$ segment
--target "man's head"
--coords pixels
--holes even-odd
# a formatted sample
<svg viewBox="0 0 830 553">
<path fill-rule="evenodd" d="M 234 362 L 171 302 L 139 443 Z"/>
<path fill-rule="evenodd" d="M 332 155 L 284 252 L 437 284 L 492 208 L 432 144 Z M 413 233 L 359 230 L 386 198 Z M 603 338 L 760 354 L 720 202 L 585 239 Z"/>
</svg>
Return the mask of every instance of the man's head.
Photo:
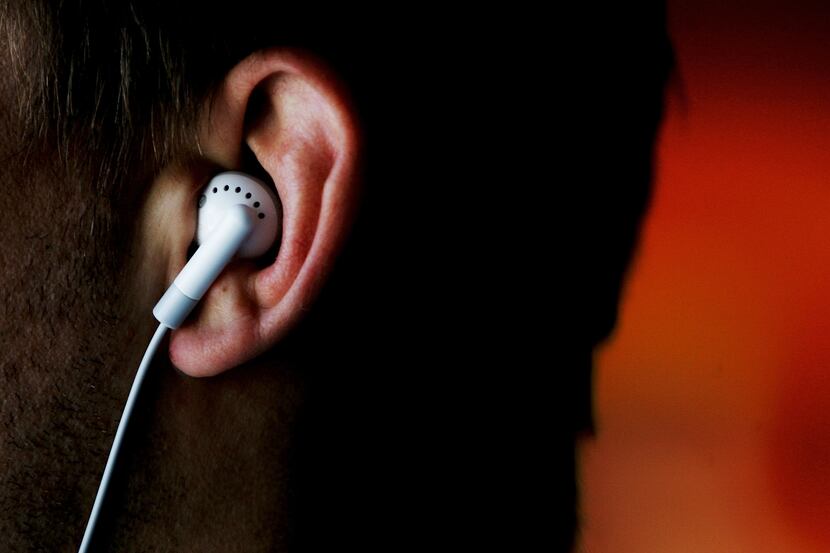
<svg viewBox="0 0 830 553">
<path fill-rule="evenodd" d="M 234 261 L 158 357 L 139 406 L 104 520 L 112 530 L 98 542 L 111 550 L 243 551 L 430 548 L 502 543 L 507 548 L 571 535 L 573 497 L 550 481 L 550 428 L 565 420 L 565 457 L 573 461 L 572 437 L 589 416 L 590 347 L 598 332 L 561 313 L 562 299 L 584 298 L 554 279 L 562 273 L 583 275 L 608 255 L 561 260 L 553 219 L 566 221 L 564 236 L 600 243 L 600 233 L 583 232 L 595 205 L 574 209 L 561 190 L 570 186 L 635 198 L 620 223 L 622 242 L 629 244 L 647 186 L 663 77 L 630 85 L 620 96 L 598 77 L 609 74 L 590 54 L 627 43 L 627 35 L 663 38 L 660 18 L 622 23 L 615 13 L 606 29 L 584 14 L 528 14 L 526 8 L 450 12 L 446 6 L 384 12 L 241 2 L 214 8 L 199 2 L 14 1 L 2 5 L 2 124 L 1 235 L 0 387 L 8 391 L 0 407 L 0 546 L 63 551 L 78 544 L 135 369 L 156 325 L 150 310 L 192 251 L 196 193 L 215 172 L 242 169 L 275 187 L 284 209 L 280 246 L 259 262 Z M 606 287 L 586 302 L 604 331 L 628 253 L 614 251 L 612 278 L 590 272 L 590 283 Z M 625 124 L 614 118 L 605 135 L 601 115 L 626 113 Z M 629 63 L 664 58 L 661 48 Z M 560 327 L 586 331 L 573 338 Z M 611 201 L 599 212 L 616 214 Z M 576 152 L 560 151 L 561 138 Z"/>
</svg>

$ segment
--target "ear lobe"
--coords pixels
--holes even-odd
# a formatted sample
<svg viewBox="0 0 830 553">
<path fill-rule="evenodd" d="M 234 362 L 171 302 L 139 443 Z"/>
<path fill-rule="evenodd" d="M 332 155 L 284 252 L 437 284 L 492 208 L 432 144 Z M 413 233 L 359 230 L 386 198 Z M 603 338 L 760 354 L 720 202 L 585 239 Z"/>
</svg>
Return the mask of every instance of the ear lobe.
<svg viewBox="0 0 830 553">
<path fill-rule="evenodd" d="M 189 376 L 212 376 L 246 362 L 275 346 L 306 311 L 316 297 L 346 238 L 359 200 L 358 153 L 360 141 L 355 113 L 344 87 L 318 58 L 294 49 L 274 49 L 252 55 L 231 70 L 207 113 L 200 137 L 202 151 L 209 160 L 220 165 L 271 178 L 282 205 L 281 241 L 276 257 L 263 266 L 247 260 L 233 260 L 213 284 L 189 318 L 170 336 L 170 357 L 174 365 Z M 256 167 L 242 167 L 243 149 L 247 147 L 253 155 Z M 187 260 L 182 258 L 171 265 L 181 270 Z"/>
</svg>

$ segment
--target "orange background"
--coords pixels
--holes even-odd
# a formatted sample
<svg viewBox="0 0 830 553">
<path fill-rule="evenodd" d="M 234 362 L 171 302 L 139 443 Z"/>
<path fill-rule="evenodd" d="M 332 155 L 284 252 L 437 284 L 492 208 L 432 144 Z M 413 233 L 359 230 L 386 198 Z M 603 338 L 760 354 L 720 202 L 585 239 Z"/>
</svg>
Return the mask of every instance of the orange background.
<svg viewBox="0 0 830 553">
<path fill-rule="evenodd" d="M 677 72 L 668 92 L 667 116 L 661 129 L 654 196 L 626 285 L 617 330 L 595 354 L 595 408 L 598 435 L 581 446 L 582 537 L 579 550 L 589 553 L 830 551 L 830 5 L 806 2 L 682 2 L 669 0 L 669 28 L 677 55 Z"/>
</svg>

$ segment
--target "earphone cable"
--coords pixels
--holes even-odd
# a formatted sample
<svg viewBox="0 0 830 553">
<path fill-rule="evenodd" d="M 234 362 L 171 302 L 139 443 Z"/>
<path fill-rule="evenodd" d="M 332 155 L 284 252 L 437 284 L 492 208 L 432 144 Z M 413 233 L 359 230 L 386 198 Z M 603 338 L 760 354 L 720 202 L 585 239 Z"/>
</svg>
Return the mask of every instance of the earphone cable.
<svg viewBox="0 0 830 553">
<path fill-rule="evenodd" d="M 164 324 L 160 324 L 154 334 L 145 352 L 138 369 L 120 420 L 92 509 L 78 553 L 87 553 L 96 524 L 101 506 L 110 482 L 110 478 L 121 447 L 125 430 L 131 416 L 138 394 L 154 355 L 168 328 Z"/>
</svg>

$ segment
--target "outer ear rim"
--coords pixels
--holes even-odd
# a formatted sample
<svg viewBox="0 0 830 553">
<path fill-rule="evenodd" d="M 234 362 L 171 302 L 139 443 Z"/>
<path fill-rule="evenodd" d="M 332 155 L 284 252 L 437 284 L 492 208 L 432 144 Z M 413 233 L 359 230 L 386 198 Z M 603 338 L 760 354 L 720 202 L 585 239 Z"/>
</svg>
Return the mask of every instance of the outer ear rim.
<svg viewBox="0 0 830 553">
<path fill-rule="evenodd" d="M 350 117 L 350 123 L 347 128 L 351 139 L 357 139 L 359 144 L 363 144 L 363 130 L 359 122 L 359 114 L 356 101 L 345 81 L 319 55 L 307 48 L 296 46 L 273 46 L 253 52 L 228 72 L 225 80 L 242 81 L 238 85 L 227 90 L 227 94 L 216 93 L 212 94 L 200 126 L 207 133 L 214 132 L 217 120 L 222 121 L 221 112 L 245 110 L 253 90 L 270 75 L 278 73 L 274 68 L 279 66 L 284 71 L 303 75 L 308 81 L 314 83 L 315 90 L 326 91 L 326 103 L 334 107 L 336 112 L 348 114 L 355 113 L 358 117 Z M 200 147 L 200 153 L 211 159 L 220 166 L 232 168 L 238 167 L 240 163 L 238 149 L 235 156 L 222 155 L 222 151 L 211 148 L 204 148 Z M 243 141 L 244 129 L 244 118 L 239 123 L 233 134 L 234 138 L 240 145 Z M 221 99 L 227 102 L 225 106 L 216 106 Z M 275 57 L 280 60 L 277 64 L 268 61 Z M 246 75 L 248 78 L 238 78 L 237 74 Z"/>
</svg>

